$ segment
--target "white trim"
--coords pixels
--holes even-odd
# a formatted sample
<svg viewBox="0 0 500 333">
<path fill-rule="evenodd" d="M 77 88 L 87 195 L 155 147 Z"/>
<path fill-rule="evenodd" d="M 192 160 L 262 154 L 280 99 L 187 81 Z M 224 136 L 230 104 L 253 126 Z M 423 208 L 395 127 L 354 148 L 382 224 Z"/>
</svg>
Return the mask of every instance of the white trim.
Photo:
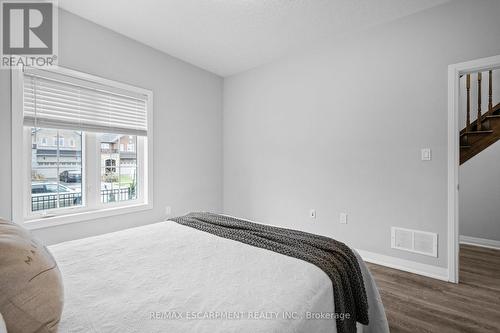
<svg viewBox="0 0 500 333">
<path fill-rule="evenodd" d="M 460 244 L 464 244 L 471 245 L 488 248 L 499 250 L 500 250 L 500 241 L 496 240 L 487 239 L 460 235 Z"/>
<path fill-rule="evenodd" d="M 101 218 L 126 214 L 147 210 L 152 209 L 154 205 L 150 204 L 138 204 L 134 205 L 120 206 L 92 211 L 85 211 L 72 214 L 68 214 L 30 220 L 24 222 L 23 226 L 30 230 L 42 229 L 55 226 L 80 222 L 98 219 Z"/>
<path fill-rule="evenodd" d="M 15 152 L 14 147 L 19 148 L 24 140 L 23 121 L 23 75 L 22 68 L 11 68 L 11 116 L 12 120 L 11 129 L 11 142 L 12 176 L 11 180 L 12 202 L 12 221 L 19 224 L 23 223 L 24 215 L 24 180 L 19 183 L 19 179 L 23 180 L 28 171 L 25 168 L 23 160 L 23 153 Z"/>
<path fill-rule="evenodd" d="M 431 265 L 421 263 L 390 256 L 384 255 L 363 250 L 356 250 L 360 255 L 364 261 L 383 266 L 428 277 L 444 281 L 448 281 L 448 270 L 447 268 Z"/>
<path fill-rule="evenodd" d="M 447 206 L 448 214 L 448 244 L 447 248 L 448 254 L 448 277 L 450 282 L 458 283 L 458 242 L 456 238 L 458 234 L 458 216 L 459 212 L 458 207 L 458 187 L 459 147 L 459 128 L 458 124 L 459 100 L 459 74 L 455 67 L 449 65 L 448 72 L 448 177 L 447 181 L 448 187 L 448 201 Z"/>
<path fill-rule="evenodd" d="M 448 164 L 448 181 L 447 190 L 448 200 L 447 209 L 448 223 L 447 227 L 448 231 L 447 235 L 448 239 L 448 274 L 450 282 L 458 283 L 459 279 L 459 208 L 458 204 L 459 194 L 459 156 L 460 158 L 459 145 L 459 96 L 460 92 L 459 85 L 459 79 L 461 75 L 468 73 L 500 67 L 500 55 L 491 57 L 474 60 L 448 66 Z"/>
</svg>

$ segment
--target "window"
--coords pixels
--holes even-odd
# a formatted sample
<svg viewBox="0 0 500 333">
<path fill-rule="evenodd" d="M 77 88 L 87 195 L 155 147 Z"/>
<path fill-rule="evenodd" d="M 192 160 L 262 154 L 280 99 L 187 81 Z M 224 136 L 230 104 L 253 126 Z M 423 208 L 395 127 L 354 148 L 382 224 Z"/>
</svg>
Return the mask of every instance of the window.
<svg viewBox="0 0 500 333">
<path fill-rule="evenodd" d="M 105 164 L 104 172 L 107 176 L 108 175 L 116 173 L 116 160 L 112 159 L 106 159 L 104 160 Z M 102 154 L 102 149 L 101 152 Z"/>
<path fill-rule="evenodd" d="M 82 132 L 68 130 L 46 129 L 30 127 L 29 129 L 33 142 L 37 142 L 37 136 L 53 136 L 56 143 L 60 141 L 62 135 L 73 138 L 78 144 L 77 150 L 65 150 L 61 145 L 57 146 L 43 147 L 39 150 L 37 146 L 32 146 L 31 155 L 31 212 L 35 212 L 72 206 L 81 206 L 82 189 L 81 176 L 78 178 L 74 177 L 75 174 L 81 175 L 82 169 Z M 63 182 L 66 186 L 61 185 Z"/>
<path fill-rule="evenodd" d="M 62 137 L 54 136 L 53 139 L 53 146 L 64 146 L 64 138 Z"/>
<path fill-rule="evenodd" d="M 109 149 L 105 149 L 104 142 L 110 142 L 108 145 L 115 146 L 124 139 L 124 135 L 114 134 L 100 134 L 98 137 L 98 142 L 101 142 L 101 162 L 102 166 L 101 171 L 101 202 L 104 203 L 125 201 L 137 199 L 137 155 L 134 150 L 125 152 L 121 150 Z M 135 143 L 138 137 L 133 136 L 131 140 Z"/>
<path fill-rule="evenodd" d="M 25 169 L 30 176 L 26 181 L 26 186 L 13 186 L 13 190 L 23 203 L 14 209 L 14 219 L 50 225 L 51 221 L 62 223 L 66 221 L 81 220 L 150 208 L 152 189 L 150 183 L 152 169 L 147 157 L 151 155 L 151 134 L 148 115 L 151 111 L 152 92 L 66 69 L 48 70 L 26 68 L 17 74 L 13 80 L 13 129 L 25 143 L 22 148 L 27 154 L 17 154 L 22 157 L 13 162 L 13 177 L 22 177 Z M 22 118 L 14 115 L 16 107 L 21 110 Z"/>
</svg>

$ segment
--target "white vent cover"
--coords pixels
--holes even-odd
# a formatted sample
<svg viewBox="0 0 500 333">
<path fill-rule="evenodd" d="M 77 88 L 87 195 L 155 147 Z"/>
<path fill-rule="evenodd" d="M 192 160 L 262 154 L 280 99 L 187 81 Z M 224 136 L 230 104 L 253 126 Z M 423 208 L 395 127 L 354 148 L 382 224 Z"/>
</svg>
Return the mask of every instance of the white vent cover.
<svg viewBox="0 0 500 333">
<path fill-rule="evenodd" d="M 391 227 L 391 247 L 397 249 L 417 253 L 435 257 L 437 257 L 437 243 L 438 235 L 435 233 L 421 231 L 396 227 Z"/>
</svg>

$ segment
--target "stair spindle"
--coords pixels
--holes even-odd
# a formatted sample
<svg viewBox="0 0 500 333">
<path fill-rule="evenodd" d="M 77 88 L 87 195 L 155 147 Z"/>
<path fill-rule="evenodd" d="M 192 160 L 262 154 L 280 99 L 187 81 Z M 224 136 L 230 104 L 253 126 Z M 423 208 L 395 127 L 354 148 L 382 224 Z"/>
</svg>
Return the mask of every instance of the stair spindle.
<svg viewBox="0 0 500 333">
<path fill-rule="evenodd" d="M 492 70 L 489 70 L 489 98 L 488 111 L 492 112 L 491 111 L 493 107 L 492 100 Z"/>
<path fill-rule="evenodd" d="M 478 105 L 477 124 L 477 131 L 480 131 L 482 128 L 482 124 L 481 105 L 481 90 L 482 74 L 480 71 L 478 74 Z"/>
<path fill-rule="evenodd" d="M 470 125 L 471 127 L 470 118 L 470 78 L 471 78 L 470 74 L 467 74 L 466 79 L 467 100 L 467 105 L 466 103 L 467 108 L 466 121 L 466 132 L 470 132 Z"/>
</svg>

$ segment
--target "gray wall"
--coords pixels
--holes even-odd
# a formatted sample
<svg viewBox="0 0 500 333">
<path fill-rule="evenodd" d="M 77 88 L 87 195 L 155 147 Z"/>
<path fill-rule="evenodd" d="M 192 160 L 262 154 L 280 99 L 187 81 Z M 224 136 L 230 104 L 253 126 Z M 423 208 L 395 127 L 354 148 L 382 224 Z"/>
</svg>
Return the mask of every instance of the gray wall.
<svg viewBox="0 0 500 333">
<path fill-rule="evenodd" d="M 224 159 L 223 200 L 225 213 L 332 236 L 360 249 L 443 267 L 447 267 L 447 66 L 458 62 L 500 54 L 500 1 L 485 0 L 481 1 L 457 1 L 360 33 L 329 41 L 324 44 L 262 67 L 225 79 L 223 125 Z M 434 258 L 390 249 L 390 226 L 398 226 L 439 233 L 439 258 Z M 420 162 L 420 150 L 423 146 L 433 148 L 433 161 Z M 339 214 L 343 210 L 349 214 L 348 225 L 339 224 Z M 317 208 L 317 220 L 308 219 L 309 208 Z"/>
<path fill-rule="evenodd" d="M 460 235 L 485 239 L 500 241 L 500 140 L 460 166 L 460 188 L 459 195 L 460 199 L 459 203 Z"/>
<path fill-rule="evenodd" d="M 59 26 L 60 65 L 81 71 L 149 89 L 154 92 L 154 210 L 87 222 L 37 230 L 35 234 L 49 243 L 93 235 L 157 221 L 163 219 L 166 205 L 171 205 L 173 214 L 181 214 L 194 210 L 222 211 L 222 120 L 222 78 L 174 58 L 67 12 L 61 10 Z M 0 151 L 6 156 L 10 156 L 11 147 L 10 130 L 10 86 L 9 71 L 1 70 L 0 75 Z M 9 159 L 5 157 L 0 167 L 0 216 L 11 218 L 11 172 Z M 14 154 L 21 153 L 16 147 Z"/>
</svg>

